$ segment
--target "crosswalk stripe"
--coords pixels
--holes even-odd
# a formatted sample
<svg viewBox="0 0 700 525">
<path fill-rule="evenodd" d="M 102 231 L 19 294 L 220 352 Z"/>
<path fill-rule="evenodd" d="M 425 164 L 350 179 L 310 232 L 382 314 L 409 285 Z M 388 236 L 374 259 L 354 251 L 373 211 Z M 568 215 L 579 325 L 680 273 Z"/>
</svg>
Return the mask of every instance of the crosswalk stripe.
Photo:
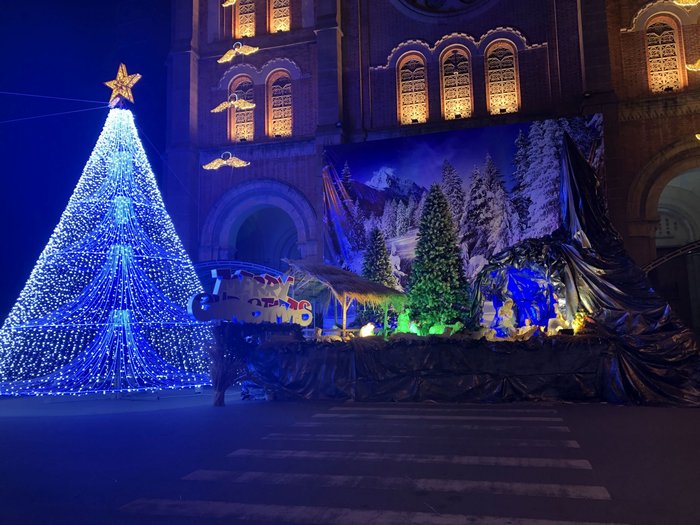
<svg viewBox="0 0 700 525">
<path fill-rule="evenodd" d="M 584 459 L 571 459 L 524 457 L 477 456 L 455 455 L 381 453 L 369 452 L 346 452 L 324 451 L 291 450 L 239 449 L 227 455 L 231 457 L 255 457 L 271 459 L 315 459 L 355 461 L 385 461 L 418 463 L 423 464 L 434 463 L 477 466 L 521 467 L 574 469 L 593 470 L 590 462 Z"/>
<path fill-rule="evenodd" d="M 500 408 L 468 407 L 458 406 L 450 408 L 434 407 L 418 407 L 392 406 L 373 406 L 344 405 L 340 406 L 331 407 L 329 411 L 352 411 L 375 412 L 411 412 L 415 413 L 419 412 L 446 413 L 490 413 L 488 414 L 503 413 L 542 414 L 557 414 L 557 410 L 553 409 L 504 408 Z"/>
<path fill-rule="evenodd" d="M 246 471 L 197 470 L 182 478 L 191 481 L 212 481 L 234 483 L 260 483 L 270 485 L 293 485 L 373 489 L 407 490 L 439 492 L 460 492 L 485 493 L 507 495 L 599 500 L 611 500 L 610 495 L 606 488 L 601 486 L 510 482 L 500 482 L 473 480 L 393 477 L 319 474 L 293 473 L 281 473 Z"/>
<path fill-rule="evenodd" d="M 307 524 L 322 523 L 326 525 L 355 525 L 362 523 L 377 525 L 615 525 L 589 522 L 488 516 L 475 516 L 456 514 L 444 514 L 421 512 L 406 512 L 382 510 L 370 510 L 336 507 L 248 504 L 235 502 L 196 500 L 144 499 L 137 499 L 123 506 L 121 510 L 131 513 L 173 516 L 183 516 L 204 519 L 234 519 L 238 521 L 266 521 L 274 523 Z"/>
<path fill-rule="evenodd" d="M 364 436 L 351 434 L 347 435 L 331 434 L 314 434 L 272 433 L 263 437 L 264 440 L 302 441 L 329 442 L 350 442 L 373 443 L 401 443 L 402 439 L 410 438 L 410 436 Z"/>
<path fill-rule="evenodd" d="M 438 415 L 390 414 L 345 413 L 318 413 L 311 416 L 314 418 L 339 419 L 355 419 L 359 418 L 372 419 L 401 420 L 456 420 L 469 421 L 494 421 L 549 422 L 563 422 L 563 419 L 559 417 L 539 417 L 517 416 L 492 416 L 470 415 Z"/>
<path fill-rule="evenodd" d="M 538 426 L 509 425 L 479 424 L 451 424 L 429 423 L 420 426 L 420 430 L 451 429 L 466 431 L 481 431 L 485 432 L 494 431 L 498 432 L 503 431 L 515 431 L 532 430 L 565 433 L 570 433 L 570 427 L 562 425 Z M 327 422 L 311 421 L 306 422 L 295 422 L 292 426 L 300 428 L 317 428 L 327 426 Z M 401 427 L 416 428 L 413 423 L 402 421 L 393 421 L 389 428 Z M 365 424 L 365 419 L 344 419 L 341 423 L 355 426 Z M 334 422 L 339 425 L 341 422 Z"/>
<path fill-rule="evenodd" d="M 266 440 L 300 441 L 343 442 L 386 443 L 399 443 L 412 440 L 429 439 L 433 442 L 442 439 L 431 436 L 397 435 L 363 434 L 299 433 L 271 433 L 262 438 Z M 497 446 L 528 447 L 580 448 L 579 442 L 572 440 L 501 438 L 496 439 L 488 438 L 488 445 Z M 466 444 L 474 440 L 464 437 L 460 440 Z M 452 437 L 441 438 L 455 441 Z"/>
</svg>

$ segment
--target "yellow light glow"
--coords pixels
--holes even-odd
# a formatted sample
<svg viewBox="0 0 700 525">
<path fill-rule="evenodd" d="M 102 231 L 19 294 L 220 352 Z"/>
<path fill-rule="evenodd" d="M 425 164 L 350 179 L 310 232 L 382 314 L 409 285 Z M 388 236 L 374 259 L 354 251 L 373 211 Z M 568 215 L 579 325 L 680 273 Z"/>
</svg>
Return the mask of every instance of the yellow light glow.
<svg viewBox="0 0 700 525">
<path fill-rule="evenodd" d="M 222 3 L 222 7 L 230 7 L 235 5 L 237 0 L 226 0 Z"/>
<path fill-rule="evenodd" d="M 676 5 L 683 6 L 694 6 L 699 4 L 700 0 L 673 0 L 673 1 Z"/>
<path fill-rule="evenodd" d="M 361 328 L 359 333 L 360 337 L 366 337 L 373 336 L 374 334 L 375 326 L 374 324 L 370 322 L 365 325 Z"/>
<path fill-rule="evenodd" d="M 227 101 L 222 102 L 210 111 L 212 113 L 219 113 L 231 108 L 239 110 L 247 110 L 255 108 L 255 103 L 253 103 L 243 99 L 239 99 L 236 94 L 232 94 Z"/>
<path fill-rule="evenodd" d="M 686 69 L 690 71 L 696 72 L 700 71 L 700 59 L 698 59 L 695 63 L 691 64 L 686 64 Z"/>
<path fill-rule="evenodd" d="M 214 160 L 202 166 L 206 170 L 216 170 L 221 168 L 227 166 L 234 168 L 241 168 L 250 165 L 250 162 L 241 159 L 234 156 L 229 152 L 224 152 L 221 157 Z"/>
<path fill-rule="evenodd" d="M 582 312 L 577 312 L 571 324 L 575 334 L 579 333 L 584 327 L 586 322 L 586 315 Z"/>
<path fill-rule="evenodd" d="M 112 107 L 117 104 L 120 99 L 123 98 L 134 104 L 134 101 L 131 89 L 141 78 L 141 74 L 136 74 L 128 75 L 126 67 L 122 62 L 119 66 L 116 79 L 103 83 L 108 87 L 112 89 L 112 93 L 109 100 L 109 105 Z"/>
<path fill-rule="evenodd" d="M 220 58 L 216 61 L 220 64 L 231 62 L 235 57 L 239 55 L 246 56 L 256 53 L 259 49 L 259 47 L 256 47 L 240 43 L 242 42 L 236 42 L 231 49 L 230 49 Z"/>
<path fill-rule="evenodd" d="M 695 134 L 695 138 L 699 141 L 700 141 L 700 133 L 696 133 L 698 134 Z"/>
</svg>

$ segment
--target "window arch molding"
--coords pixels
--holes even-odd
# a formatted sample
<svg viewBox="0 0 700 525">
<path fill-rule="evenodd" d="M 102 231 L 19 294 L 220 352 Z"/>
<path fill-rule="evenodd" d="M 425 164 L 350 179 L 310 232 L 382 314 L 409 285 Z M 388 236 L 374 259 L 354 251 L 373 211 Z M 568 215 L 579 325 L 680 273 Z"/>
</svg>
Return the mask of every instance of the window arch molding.
<svg viewBox="0 0 700 525">
<path fill-rule="evenodd" d="M 428 80 L 428 63 L 424 54 L 415 50 L 410 50 L 401 55 L 396 62 L 396 97 L 398 122 L 402 125 L 422 123 L 427 122 L 429 115 Z"/>
<path fill-rule="evenodd" d="M 686 8 L 679 6 L 668 0 L 656 0 L 658 1 L 648 3 L 636 12 L 629 26 L 620 29 L 620 33 L 629 33 L 641 31 L 645 31 L 650 19 L 663 14 L 675 17 L 681 26 L 690 25 L 697 23 L 700 12 L 700 4 L 690 8 Z"/>
<path fill-rule="evenodd" d="M 472 54 L 466 45 L 460 44 L 450 44 L 442 50 L 439 56 L 439 63 L 441 110 L 443 119 L 448 120 L 471 117 L 473 111 L 474 101 L 473 90 L 473 79 Z"/>
<path fill-rule="evenodd" d="M 643 38 L 648 85 L 651 93 L 658 93 L 678 91 L 687 87 L 687 74 L 685 66 L 685 56 L 683 42 L 683 34 L 681 20 L 672 14 L 665 12 L 659 12 L 647 18 L 643 33 Z"/>
<path fill-rule="evenodd" d="M 291 137 L 293 133 L 293 87 L 292 76 L 288 70 L 279 68 L 273 70 L 268 73 L 265 83 L 266 101 L 266 113 L 265 117 L 266 129 L 266 136 L 273 138 Z"/>
<path fill-rule="evenodd" d="M 233 142 L 238 141 L 252 141 L 254 138 L 254 122 L 255 108 L 244 110 L 228 110 L 228 139 Z M 243 99 L 251 102 L 255 102 L 254 95 L 255 84 L 250 76 L 245 74 L 239 74 L 233 78 L 229 84 L 228 92 L 229 96 L 236 95 L 239 99 Z"/>
<path fill-rule="evenodd" d="M 518 47 L 512 40 L 504 38 L 497 38 L 488 43 L 484 49 L 484 62 L 486 89 L 486 99 L 488 112 L 493 115 L 517 112 L 521 107 L 521 96 L 518 53 Z"/>
</svg>

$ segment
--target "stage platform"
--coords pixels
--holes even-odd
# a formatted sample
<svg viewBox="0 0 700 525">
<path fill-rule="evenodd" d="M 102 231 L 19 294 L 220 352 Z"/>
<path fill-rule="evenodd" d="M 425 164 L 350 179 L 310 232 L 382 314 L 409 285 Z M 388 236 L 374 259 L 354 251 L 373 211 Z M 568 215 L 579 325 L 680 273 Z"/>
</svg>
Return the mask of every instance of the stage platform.
<svg viewBox="0 0 700 525">
<path fill-rule="evenodd" d="M 615 345 L 602 337 L 582 335 L 574 336 L 536 337 L 526 341 L 493 342 L 453 337 L 422 337 L 406 335 L 383 340 L 379 337 L 354 339 L 348 342 L 270 342 L 261 346 L 251 355 L 250 368 L 254 381 L 261 386 L 269 397 L 276 399 L 298 399 L 370 401 L 503 402 L 529 400 L 542 401 L 592 401 L 607 400 L 617 389 L 610 386 L 618 383 L 615 363 L 617 350 Z"/>
</svg>

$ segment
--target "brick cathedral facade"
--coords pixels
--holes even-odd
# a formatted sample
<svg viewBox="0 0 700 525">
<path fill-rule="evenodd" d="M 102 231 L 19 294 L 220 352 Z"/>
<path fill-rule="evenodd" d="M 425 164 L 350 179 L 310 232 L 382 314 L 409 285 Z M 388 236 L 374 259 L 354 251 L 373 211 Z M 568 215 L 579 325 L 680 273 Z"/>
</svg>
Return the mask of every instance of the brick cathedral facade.
<svg viewBox="0 0 700 525">
<path fill-rule="evenodd" d="M 255 256 L 236 248 L 262 237 L 263 231 L 245 221 L 264 208 L 280 231 L 270 234 L 277 254 L 323 258 L 323 193 L 321 171 L 326 145 L 600 112 L 604 115 L 606 185 L 611 216 L 632 255 L 641 265 L 655 258 L 661 194 L 671 181 L 700 167 L 700 74 L 686 69 L 700 58 L 700 5 L 680 5 L 670 0 L 241 0 L 225 8 L 220 0 L 174 0 L 172 46 L 169 64 L 167 204 L 191 253 L 199 260 L 234 259 Z M 200 166 L 228 151 L 252 163 L 243 169 L 206 172 Z M 237 116 L 209 111 L 232 95 L 255 102 L 255 109 Z M 238 56 L 224 65 L 216 61 L 237 42 L 260 48 L 255 54 Z M 693 217 L 684 219 L 693 231 Z"/>
</svg>

